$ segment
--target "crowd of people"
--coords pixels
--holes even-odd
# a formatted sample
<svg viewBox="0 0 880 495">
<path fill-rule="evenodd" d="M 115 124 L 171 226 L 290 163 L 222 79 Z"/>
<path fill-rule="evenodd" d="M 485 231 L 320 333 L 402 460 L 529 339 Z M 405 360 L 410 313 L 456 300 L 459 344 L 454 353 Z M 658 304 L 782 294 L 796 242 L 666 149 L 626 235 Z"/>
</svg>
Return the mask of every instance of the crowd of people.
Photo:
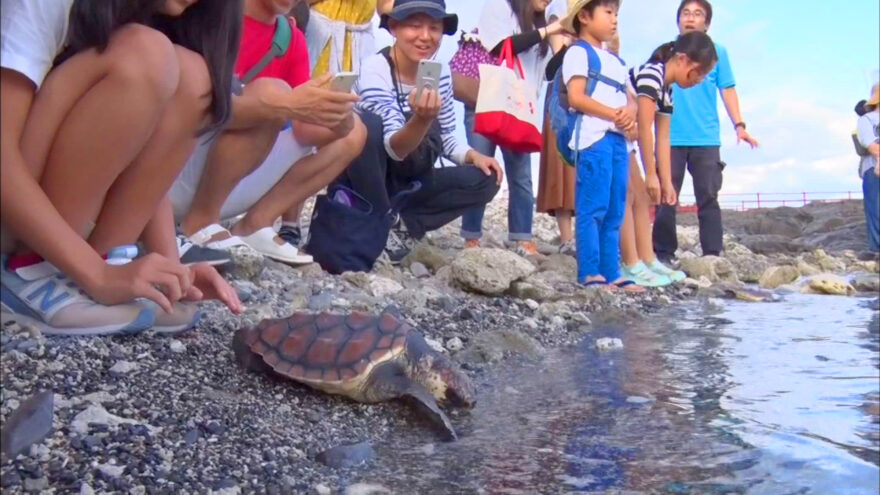
<svg viewBox="0 0 880 495">
<path fill-rule="evenodd" d="M 532 190 L 531 155 L 496 144 L 474 130 L 476 100 L 444 63 L 435 87 L 418 87 L 419 62 L 435 59 L 442 40 L 465 29 L 440 0 L 3 0 L 0 51 L 2 107 L 2 311 L 39 326 L 45 334 L 90 335 L 133 333 L 148 329 L 171 334 L 194 327 L 199 317 L 198 301 L 216 298 L 236 314 L 245 310 L 235 290 L 214 267 L 229 263 L 235 250 L 251 250 L 292 265 L 318 261 L 326 270 L 370 269 L 378 257 L 395 264 L 427 233 L 460 218 L 464 247 L 480 247 L 484 210 L 507 177 L 509 242 L 524 257 L 539 254 L 531 230 L 535 211 L 553 214 L 559 224 L 560 252 L 577 257 L 579 283 L 604 290 L 636 292 L 681 281 L 685 274 L 670 267 L 676 250 L 675 210 L 686 169 L 693 176 L 703 254 L 722 253 L 722 219 L 717 199 L 724 165 L 719 152 L 722 126 L 715 106 L 719 93 L 739 141 L 758 146 L 742 119 L 728 53 L 707 35 L 713 11 L 708 0 L 683 0 L 676 14 L 680 36 L 657 47 L 648 60 L 629 69 L 619 57 L 618 0 L 487 0 L 469 38 L 491 60 L 508 44 L 517 56 L 535 98 L 548 82 L 537 202 Z M 554 128 L 549 118 L 556 93 L 564 96 L 575 130 Z M 326 187 L 329 194 L 316 207 L 307 240 L 299 223 L 304 201 Z M 375 47 L 372 19 L 375 13 L 394 39 L 390 47 Z M 358 74 L 352 91 L 333 89 L 334 75 L 348 71 Z M 456 138 L 455 100 L 464 103 L 466 143 Z M 652 232 L 650 206 L 659 204 Z M 876 164 L 876 117 L 872 152 Z"/>
</svg>

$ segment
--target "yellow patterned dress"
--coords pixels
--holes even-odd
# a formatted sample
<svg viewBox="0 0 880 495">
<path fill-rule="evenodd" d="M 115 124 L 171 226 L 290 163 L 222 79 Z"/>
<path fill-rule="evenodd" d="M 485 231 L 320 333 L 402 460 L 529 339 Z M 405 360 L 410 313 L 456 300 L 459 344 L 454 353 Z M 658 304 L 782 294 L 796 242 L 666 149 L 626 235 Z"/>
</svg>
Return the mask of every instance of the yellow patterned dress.
<svg viewBox="0 0 880 495">
<path fill-rule="evenodd" d="M 312 6 L 306 32 L 313 77 L 322 75 L 329 72 L 334 74 L 341 71 L 350 71 L 359 72 L 360 60 L 374 52 L 374 43 L 372 19 L 377 7 L 377 0 L 324 0 Z"/>
</svg>

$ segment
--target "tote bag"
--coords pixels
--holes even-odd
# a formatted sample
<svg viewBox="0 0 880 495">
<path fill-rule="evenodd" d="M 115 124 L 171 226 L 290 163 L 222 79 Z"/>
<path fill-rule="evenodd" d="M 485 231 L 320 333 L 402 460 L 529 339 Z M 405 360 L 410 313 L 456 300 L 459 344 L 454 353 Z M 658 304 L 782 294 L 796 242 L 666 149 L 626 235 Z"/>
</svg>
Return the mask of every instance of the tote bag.
<svg viewBox="0 0 880 495">
<path fill-rule="evenodd" d="M 475 113 L 474 131 L 482 135 L 503 148 L 524 153 L 540 151 L 542 147 L 542 136 L 535 89 L 526 81 L 520 60 L 513 54 L 512 41 L 508 38 L 502 47 L 497 65 L 479 64 L 480 84 Z"/>
</svg>

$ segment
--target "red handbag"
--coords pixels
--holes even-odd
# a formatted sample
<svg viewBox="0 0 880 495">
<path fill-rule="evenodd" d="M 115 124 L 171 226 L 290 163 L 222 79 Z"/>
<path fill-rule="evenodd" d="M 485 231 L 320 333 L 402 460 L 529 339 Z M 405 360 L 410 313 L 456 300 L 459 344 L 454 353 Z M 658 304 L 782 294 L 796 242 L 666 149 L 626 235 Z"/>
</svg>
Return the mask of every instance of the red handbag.
<svg viewBox="0 0 880 495">
<path fill-rule="evenodd" d="M 526 153 L 540 151 L 543 143 L 535 89 L 526 81 L 520 59 L 513 54 L 512 41 L 508 38 L 504 43 L 496 66 L 485 64 L 479 65 L 480 77 L 480 85 L 475 112 L 474 131 L 482 135 L 503 148 L 517 152 Z"/>
</svg>

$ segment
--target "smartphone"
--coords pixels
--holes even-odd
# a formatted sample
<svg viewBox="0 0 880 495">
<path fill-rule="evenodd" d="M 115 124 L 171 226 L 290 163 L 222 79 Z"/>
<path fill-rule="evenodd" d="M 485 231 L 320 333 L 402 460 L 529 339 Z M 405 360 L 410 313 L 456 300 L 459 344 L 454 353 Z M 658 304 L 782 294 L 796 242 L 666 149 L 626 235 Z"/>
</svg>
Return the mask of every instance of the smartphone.
<svg viewBox="0 0 880 495">
<path fill-rule="evenodd" d="M 431 60 L 419 60 L 416 82 L 416 99 L 420 98 L 421 94 L 424 89 L 433 90 L 439 90 L 439 81 L 442 68 L 442 64 L 439 62 Z"/>
<path fill-rule="evenodd" d="M 339 72 L 332 78 L 330 85 L 330 90 L 338 92 L 351 92 L 354 85 L 358 78 L 358 74 L 353 72 Z"/>
</svg>

